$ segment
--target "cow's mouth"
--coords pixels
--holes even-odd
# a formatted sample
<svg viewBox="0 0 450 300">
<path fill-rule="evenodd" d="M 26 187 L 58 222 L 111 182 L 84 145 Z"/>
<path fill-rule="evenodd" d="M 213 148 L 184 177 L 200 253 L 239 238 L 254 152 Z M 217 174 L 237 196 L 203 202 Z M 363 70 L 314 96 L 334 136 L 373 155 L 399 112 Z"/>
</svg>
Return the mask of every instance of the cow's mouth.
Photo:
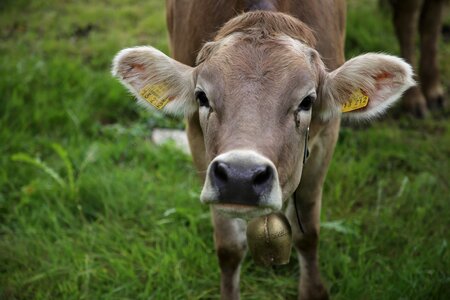
<svg viewBox="0 0 450 300">
<path fill-rule="evenodd" d="M 254 151 L 250 150 L 233 150 L 217 156 L 210 164 L 207 171 L 205 183 L 200 198 L 203 203 L 214 205 L 217 210 L 231 216 L 239 217 L 250 216 L 257 216 L 280 210 L 282 205 L 282 196 L 276 168 L 270 160 Z"/>
<path fill-rule="evenodd" d="M 247 221 L 253 218 L 271 213 L 277 211 L 272 208 L 268 207 L 253 206 L 236 204 L 213 204 L 216 211 L 227 217 L 234 218 L 241 218 L 247 220 Z"/>
</svg>

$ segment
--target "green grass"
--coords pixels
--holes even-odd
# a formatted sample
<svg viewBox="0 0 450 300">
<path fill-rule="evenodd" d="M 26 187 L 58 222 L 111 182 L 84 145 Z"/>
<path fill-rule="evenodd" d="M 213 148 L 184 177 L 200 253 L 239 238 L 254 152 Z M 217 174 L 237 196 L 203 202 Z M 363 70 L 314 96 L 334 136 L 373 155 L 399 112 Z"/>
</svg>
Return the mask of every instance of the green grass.
<svg viewBox="0 0 450 300">
<path fill-rule="evenodd" d="M 208 209 L 198 201 L 200 186 L 190 159 L 169 144 L 161 147 L 154 146 L 148 138 L 154 126 L 183 127 L 182 121 L 165 118 L 155 113 L 143 112 L 109 72 L 111 58 L 121 48 L 142 44 L 150 44 L 168 52 L 163 1 L 86 1 L 7 1 L 0 4 L 0 299 L 219 299 L 219 273 L 212 240 L 212 230 Z M 450 297 L 450 258 L 448 229 L 450 225 L 449 188 L 450 127 L 448 110 L 425 120 L 404 119 L 379 121 L 370 126 L 344 126 L 325 186 L 320 250 L 322 274 L 334 299 L 446 299 Z M 373 0 L 350 1 L 347 41 L 347 57 L 366 51 L 399 52 L 387 14 L 377 11 Z M 242 299 L 294 299 L 296 295 L 297 260 L 294 254 L 289 265 L 272 269 L 257 268 L 249 258 L 242 266 Z M 450 45 L 441 43 L 441 56 L 444 85 L 450 87 Z"/>
</svg>

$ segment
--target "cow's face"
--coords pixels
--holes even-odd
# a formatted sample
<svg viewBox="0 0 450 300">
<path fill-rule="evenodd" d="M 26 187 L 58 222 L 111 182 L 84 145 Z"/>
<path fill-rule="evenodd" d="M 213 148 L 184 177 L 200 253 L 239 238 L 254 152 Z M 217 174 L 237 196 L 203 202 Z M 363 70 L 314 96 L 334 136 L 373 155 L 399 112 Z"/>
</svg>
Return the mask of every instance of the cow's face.
<svg viewBox="0 0 450 300">
<path fill-rule="evenodd" d="M 354 58 L 333 72 L 327 73 L 317 52 L 304 43 L 282 35 L 258 44 L 237 34 L 232 34 L 222 40 L 207 44 L 200 53 L 199 64 L 195 69 L 179 63 L 151 47 L 140 47 L 122 50 L 115 58 L 113 72 L 137 97 L 140 102 L 157 106 L 167 113 L 180 114 L 189 117 L 198 111 L 207 156 L 208 168 L 201 196 L 202 202 L 216 205 L 220 211 L 239 216 L 253 216 L 281 209 L 283 202 L 294 192 L 300 181 L 308 129 L 313 115 L 324 122 L 340 114 L 342 105 L 350 99 L 356 91 L 368 97 L 368 104 L 363 108 L 347 113 L 356 118 L 369 118 L 382 112 L 398 98 L 404 90 L 413 84 L 411 67 L 399 58 L 378 54 L 368 54 Z"/>
<path fill-rule="evenodd" d="M 219 209 L 230 212 L 262 213 L 281 209 L 283 199 L 287 199 L 297 186 L 300 180 L 307 134 L 312 115 L 312 107 L 317 99 L 320 80 L 324 68 L 316 51 L 299 42 L 287 37 L 268 40 L 264 43 L 255 43 L 250 40 L 242 39 L 238 33 L 222 41 L 206 45 L 200 55 L 202 60 L 195 73 L 195 96 L 198 104 L 200 124 L 203 132 L 207 158 L 209 165 L 201 197 L 203 203 L 217 204 Z"/>
</svg>

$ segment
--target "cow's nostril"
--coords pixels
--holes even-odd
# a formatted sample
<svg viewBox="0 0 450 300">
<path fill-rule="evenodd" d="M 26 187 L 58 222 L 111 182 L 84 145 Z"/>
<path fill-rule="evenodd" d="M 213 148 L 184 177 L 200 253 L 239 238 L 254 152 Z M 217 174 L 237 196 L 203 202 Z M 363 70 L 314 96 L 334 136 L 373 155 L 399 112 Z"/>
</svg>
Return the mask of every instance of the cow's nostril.
<svg viewBox="0 0 450 300">
<path fill-rule="evenodd" d="M 259 186 L 259 185 L 263 185 L 270 181 L 270 180 L 272 177 L 272 170 L 269 166 L 265 166 L 263 167 L 259 167 L 255 172 L 253 176 L 253 184 Z"/>
<path fill-rule="evenodd" d="M 225 163 L 221 162 L 217 162 L 214 167 L 214 174 L 217 179 L 223 182 L 227 182 L 228 180 L 228 167 Z"/>
</svg>

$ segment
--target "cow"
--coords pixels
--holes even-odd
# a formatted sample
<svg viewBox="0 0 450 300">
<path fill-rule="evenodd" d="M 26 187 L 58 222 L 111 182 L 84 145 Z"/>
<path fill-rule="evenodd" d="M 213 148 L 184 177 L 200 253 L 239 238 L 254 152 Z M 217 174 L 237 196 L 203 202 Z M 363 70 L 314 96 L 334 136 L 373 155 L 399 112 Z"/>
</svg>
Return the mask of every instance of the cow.
<svg viewBox="0 0 450 300">
<path fill-rule="evenodd" d="M 283 212 L 292 226 L 293 245 L 298 252 L 300 264 L 299 297 L 303 299 L 327 299 L 328 293 L 321 279 L 318 266 L 319 219 L 323 185 L 338 136 L 343 106 L 348 108 L 344 116 L 359 120 L 369 120 L 381 114 L 399 98 L 403 92 L 414 84 L 412 67 L 400 58 L 384 54 L 369 53 L 344 61 L 344 43 L 346 4 L 342 0 L 263 1 L 209 1 L 205 0 L 175 1 L 168 0 L 166 4 L 172 58 L 149 46 L 141 46 L 122 50 L 114 57 L 112 72 L 144 106 L 156 107 L 166 114 L 182 116 L 187 120 L 187 133 L 194 164 L 203 182 L 200 202 L 210 205 L 214 230 L 214 238 L 221 274 L 221 299 L 239 299 L 240 266 L 246 252 L 246 220 L 273 212 Z M 297 222 L 297 211 L 302 222 Z"/>
<path fill-rule="evenodd" d="M 442 21 L 446 3 L 449 0 L 410 0 L 406 1 L 396 0 L 389 0 L 393 11 L 393 22 L 398 40 L 400 45 L 401 55 L 407 62 L 414 66 L 416 65 L 416 33 L 418 30 L 420 37 L 419 81 L 420 85 L 415 86 L 406 91 L 403 102 L 404 110 L 409 112 L 419 117 L 423 117 L 427 115 L 429 109 L 439 109 L 445 106 L 444 91 L 440 79 L 438 54 L 439 38 L 442 26 Z"/>
</svg>

